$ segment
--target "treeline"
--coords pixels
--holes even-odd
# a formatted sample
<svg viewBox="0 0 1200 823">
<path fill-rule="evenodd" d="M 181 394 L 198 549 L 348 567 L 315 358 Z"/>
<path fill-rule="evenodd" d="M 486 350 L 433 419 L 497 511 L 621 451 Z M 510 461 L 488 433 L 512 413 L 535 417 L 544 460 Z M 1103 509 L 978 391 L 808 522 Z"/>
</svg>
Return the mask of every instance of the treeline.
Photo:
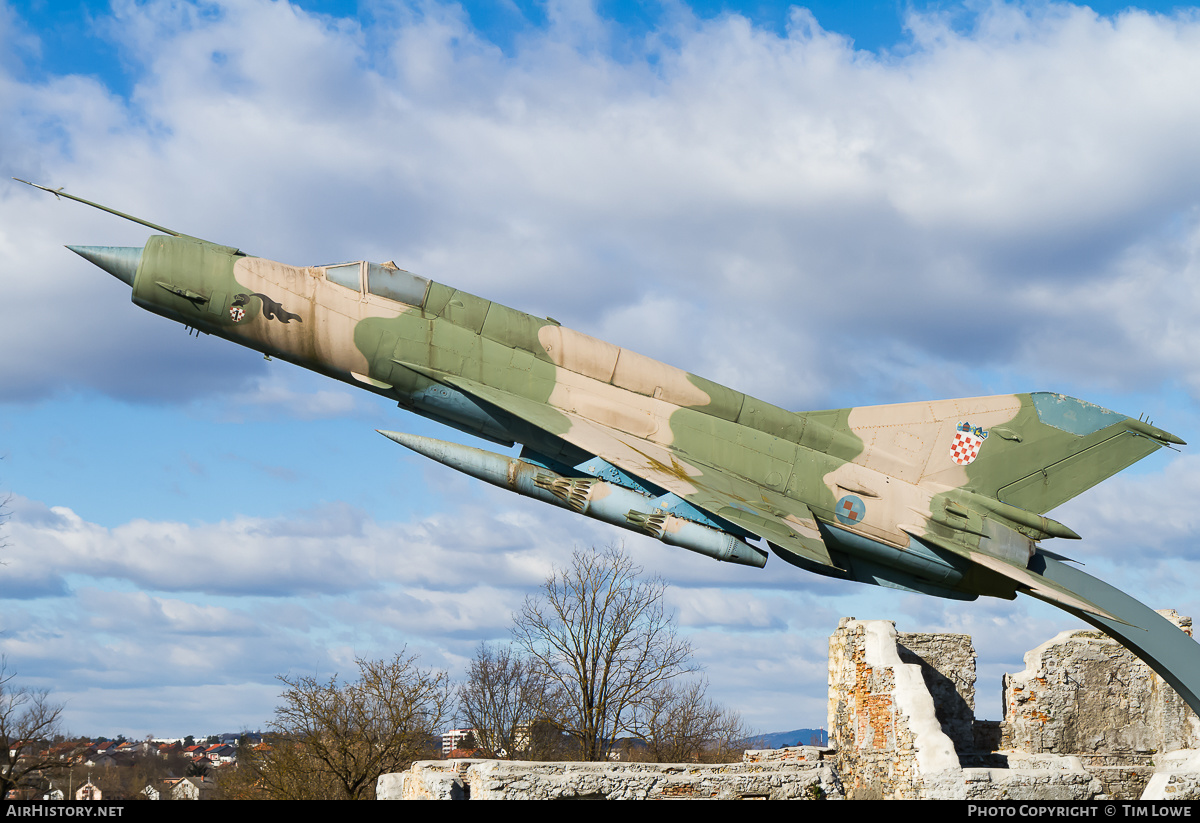
<svg viewBox="0 0 1200 823">
<path fill-rule="evenodd" d="M 389 660 L 358 660 L 354 679 L 280 676 L 285 688 L 267 735 L 241 738 L 235 763 L 212 767 L 185 759 L 181 752 L 144 751 L 91 776 L 109 799 L 139 799 L 153 794 L 172 778 L 190 777 L 212 799 L 371 799 L 379 775 L 406 770 L 414 760 L 440 757 L 441 732 L 450 725 L 474 730 L 466 745 L 474 756 L 528 760 L 605 760 L 615 757 L 658 762 L 725 761 L 738 758 L 747 733 L 739 715 L 709 700 L 689 642 L 679 635 L 664 602 L 665 584 L 660 578 L 642 578 L 642 571 L 621 548 L 574 552 L 569 568 L 553 571 L 537 596 L 527 598 L 514 619 L 510 644 L 480 644 L 463 683 L 452 684 L 447 674 L 422 667 L 416 656 L 401 652 Z M 70 796 L 89 772 L 83 741 L 54 747 L 63 709 L 44 692 L 16 687 L 4 661 L 0 658 L 0 796 L 40 797 L 56 788 Z"/>
<path fill-rule="evenodd" d="M 611 547 L 597 551 L 576 551 L 569 568 L 552 572 L 539 596 L 528 598 L 514 619 L 511 645 L 480 645 L 462 684 L 453 685 L 446 674 L 422 668 L 416 657 L 401 652 L 389 661 L 358 660 L 358 677 L 351 680 L 280 677 L 286 687 L 267 738 L 259 745 L 239 750 L 237 769 L 221 774 L 217 795 L 229 798 L 325 799 L 371 799 L 378 775 L 406 770 L 414 760 L 440 757 L 440 732 L 450 723 L 476 731 L 468 744 L 476 756 L 530 760 L 605 760 L 615 756 L 659 762 L 722 761 L 738 757 L 747 734 L 740 716 L 708 699 L 688 641 L 679 635 L 664 602 L 665 584 L 659 578 L 643 579 L 640 569 L 621 548 Z"/>
</svg>

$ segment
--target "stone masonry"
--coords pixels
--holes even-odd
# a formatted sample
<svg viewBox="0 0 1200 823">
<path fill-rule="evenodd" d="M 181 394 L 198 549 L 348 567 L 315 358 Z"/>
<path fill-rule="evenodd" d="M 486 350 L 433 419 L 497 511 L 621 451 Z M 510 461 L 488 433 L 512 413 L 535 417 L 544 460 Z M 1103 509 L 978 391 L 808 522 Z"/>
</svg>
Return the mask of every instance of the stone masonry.
<svg viewBox="0 0 1200 823">
<path fill-rule="evenodd" d="M 919 665 L 922 678 L 934 702 L 937 719 L 942 729 L 951 739 L 956 750 L 962 752 L 974 749 L 976 655 L 969 634 L 898 633 L 898 653 L 902 663 Z"/>
<path fill-rule="evenodd" d="M 894 625 L 886 621 L 859 621 L 845 617 L 830 640 L 829 667 L 829 716 L 830 744 L 837 752 L 835 760 L 848 799 L 922 799 L 936 794 L 945 774 L 960 769 L 954 743 L 938 721 L 935 704 L 919 664 L 902 661 Z"/>
<path fill-rule="evenodd" d="M 981 800 L 1200 799 L 1200 720 L 1152 670 L 1114 640 L 1094 631 L 1066 631 L 1025 654 L 1025 671 L 1004 676 L 1004 720 L 975 721 L 975 654 L 969 635 L 896 633 L 894 623 L 843 618 L 829 643 L 829 723 L 831 748 L 798 747 L 776 751 L 747 751 L 741 763 L 719 765 L 622 763 L 528 763 L 488 760 L 422 761 L 406 773 L 381 776 L 376 793 L 380 799 L 839 799 L 962 799 Z M 1191 619 L 1162 613 L 1190 634 Z"/>
<path fill-rule="evenodd" d="M 1097 631 L 1065 631 L 1025 654 L 1025 670 L 1004 677 L 1005 721 L 1002 725 L 1002 748 L 1032 754 L 1059 753 L 1075 755 L 1105 785 L 1107 793 L 1128 797 L 1140 794 L 1163 759 L 1162 754 L 1200 748 L 1200 721 L 1173 689 L 1139 659 L 1113 639 Z M 1166 610 L 1162 614 L 1191 635 L 1191 620 Z"/>
<path fill-rule="evenodd" d="M 1154 753 L 1196 748 L 1200 741 L 1200 730 L 1196 716 L 1173 689 L 1139 659 L 1114 640 L 1099 631 L 1066 631 L 1025 654 L 1025 670 L 1004 677 L 1005 725 L 1003 747 L 1033 753 L 1068 753 L 1084 756 L 1119 758 L 1132 762 L 1147 761 Z M 1190 634 L 1191 620 L 1169 613 L 1177 625 L 1186 621 L 1185 629 Z"/>
<path fill-rule="evenodd" d="M 846 618 L 830 641 L 830 741 L 847 798 L 1063 799 L 1185 797 L 1200 781 L 1187 770 L 1200 761 L 1191 750 L 1200 738 L 1200 722 L 1177 694 L 1134 655 L 1108 636 L 1092 631 L 1064 632 L 1025 655 L 1026 671 L 1005 677 L 1005 719 L 999 723 L 974 721 L 974 653 L 968 635 L 898 634 L 888 621 L 858 621 Z M 1190 619 L 1163 613 L 1190 633 Z M 938 731 L 951 742 L 953 751 L 948 754 Z M 925 689 L 913 689 L 918 670 Z M 935 721 L 928 719 L 932 702 Z"/>
<path fill-rule="evenodd" d="M 816 747 L 798 747 L 777 752 L 746 752 L 741 763 L 712 765 L 690 764 L 525 762 L 494 760 L 449 760 L 416 762 L 408 772 L 382 776 L 377 784 L 378 799 L 613 799 L 671 800 L 686 799 L 841 799 L 842 789 L 831 763 L 826 758 L 830 750 Z"/>
</svg>

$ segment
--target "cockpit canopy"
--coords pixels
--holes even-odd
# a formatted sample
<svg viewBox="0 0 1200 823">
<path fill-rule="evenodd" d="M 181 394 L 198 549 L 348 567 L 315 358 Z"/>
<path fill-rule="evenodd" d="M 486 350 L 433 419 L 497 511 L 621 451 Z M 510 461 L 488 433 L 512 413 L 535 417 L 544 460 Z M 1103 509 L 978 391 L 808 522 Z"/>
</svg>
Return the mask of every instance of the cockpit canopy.
<svg viewBox="0 0 1200 823">
<path fill-rule="evenodd" d="M 428 291 L 430 281 L 399 268 L 393 263 L 379 264 L 361 261 L 352 263 L 338 264 L 324 267 L 327 279 L 332 283 L 361 292 L 365 278 L 367 293 L 412 306 L 423 307 Z"/>
</svg>

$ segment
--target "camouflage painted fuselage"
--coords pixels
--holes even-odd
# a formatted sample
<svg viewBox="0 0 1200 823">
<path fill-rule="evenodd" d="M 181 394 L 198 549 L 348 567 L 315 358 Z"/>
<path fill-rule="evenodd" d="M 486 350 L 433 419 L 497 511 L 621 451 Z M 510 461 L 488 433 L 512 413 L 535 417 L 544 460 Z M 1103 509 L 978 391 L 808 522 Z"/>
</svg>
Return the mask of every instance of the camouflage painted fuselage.
<svg viewBox="0 0 1200 823">
<path fill-rule="evenodd" d="M 245 255 L 48 187 L 29 184 L 59 197 L 76 200 L 164 233 L 142 247 L 68 247 L 131 287 L 135 303 L 153 312 L 393 399 L 406 409 L 506 446 L 523 444 L 519 458 L 411 434 L 382 432 L 385 436 L 434 460 L 511 491 L 731 563 L 762 567 L 768 554 L 748 541 L 760 539 L 788 563 L 823 575 L 957 599 L 1025 593 L 1051 603 L 1115 637 L 1146 661 L 1200 713 L 1200 646 L 1166 619 L 1124 592 L 1073 567 L 1037 541 L 1079 535 L 1044 513 L 1163 446 L 1184 441 L 1151 425 L 1060 394 L 1035 393 L 795 413 L 542 319 L 385 265 L 361 263 L 298 268 Z"/>
<path fill-rule="evenodd" d="M 695 524 L 738 543 L 760 537 L 785 561 L 820 574 L 969 600 L 981 594 L 1012 598 L 1020 589 L 1068 607 L 1102 616 L 1107 612 L 1028 568 L 1041 538 L 1078 536 L 1044 513 L 1176 438 L 1148 424 L 1062 395 L 1035 393 L 795 413 L 584 334 L 386 265 L 360 263 L 299 268 L 241 254 L 237 250 L 182 236 L 153 236 L 141 252 L 132 281 L 133 301 L 150 311 L 393 399 L 404 408 L 500 444 L 522 443 L 521 460 L 494 455 L 510 489 L 575 509 L 656 537 Z M 445 443 L 432 456 L 460 469 L 474 458 Z M 632 504 L 624 516 L 598 514 L 604 496 Z M 519 486 L 511 477 L 528 469 L 532 485 Z"/>
</svg>

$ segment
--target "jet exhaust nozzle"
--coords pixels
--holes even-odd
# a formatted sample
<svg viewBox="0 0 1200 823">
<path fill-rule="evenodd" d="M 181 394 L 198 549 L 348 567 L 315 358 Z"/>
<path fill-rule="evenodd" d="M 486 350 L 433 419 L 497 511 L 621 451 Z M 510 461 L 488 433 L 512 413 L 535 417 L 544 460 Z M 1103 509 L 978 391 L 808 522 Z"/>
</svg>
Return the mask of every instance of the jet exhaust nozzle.
<svg viewBox="0 0 1200 823">
<path fill-rule="evenodd" d="M 132 288 L 143 250 L 141 247 L 85 246 L 67 246 L 67 248 L 97 266 L 103 269 Z"/>
</svg>

